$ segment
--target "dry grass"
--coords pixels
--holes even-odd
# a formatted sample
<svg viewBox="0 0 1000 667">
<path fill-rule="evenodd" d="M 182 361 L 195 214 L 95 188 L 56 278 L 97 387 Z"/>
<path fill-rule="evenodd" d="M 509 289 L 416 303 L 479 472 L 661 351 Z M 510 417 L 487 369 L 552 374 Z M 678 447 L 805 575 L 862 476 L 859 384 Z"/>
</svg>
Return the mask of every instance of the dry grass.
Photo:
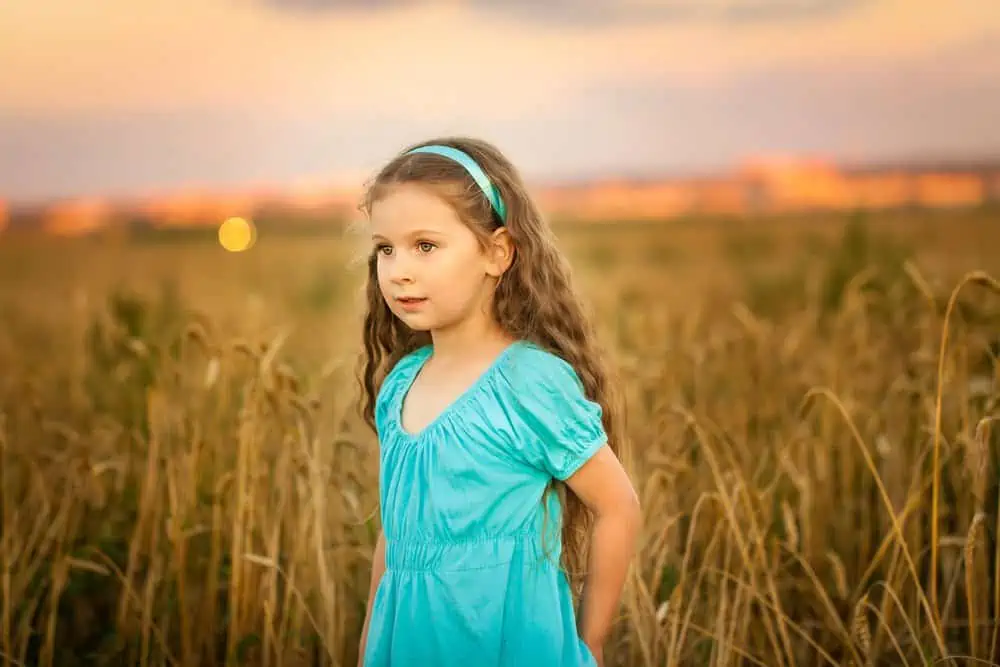
<svg viewBox="0 0 1000 667">
<path fill-rule="evenodd" d="M 608 340 L 616 348 L 630 399 L 633 473 L 647 514 L 640 550 L 608 656 L 610 665 L 958 665 L 1000 663 L 1000 590 L 998 460 L 1000 301 L 1000 226 L 995 213 L 893 216 L 880 226 L 914 250 L 901 256 L 890 245 L 842 238 L 842 220 L 567 230 L 566 241 Z M 224 256 L 211 244 L 0 242 L 0 457 L 2 480 L 0 659 L 3 665 L 354 665 L 376 521 L 375 442 L 353 415 L 357 272 L 347 273 L 349 250 L 340 240 L 265 239 L 247 256 Z"/>
</svg>

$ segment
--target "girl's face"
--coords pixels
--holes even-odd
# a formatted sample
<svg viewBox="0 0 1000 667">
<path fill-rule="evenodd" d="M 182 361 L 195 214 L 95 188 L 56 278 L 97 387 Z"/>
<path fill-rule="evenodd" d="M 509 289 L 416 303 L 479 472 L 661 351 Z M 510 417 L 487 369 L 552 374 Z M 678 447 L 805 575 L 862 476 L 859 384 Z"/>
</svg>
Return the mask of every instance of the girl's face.
<svg viewBox="0 0 1000 667">
<path fill-rule="evenodd" d="M 415 184 L 403 184 L 395 188 L 371 208 L 372 239 L 377 255 L 378 283 L 382 294 L 391 311 L 413 330 L 440 331 L 459 326 L 470 318 L 489 317 L 491 296 L 496 279 L 507 266 L 502 248 L 509 246 L 505 243 L 492 243 L 485 250 L 476 235 L 464 224 L 450 205 L 427 190 Z"/>
</svg>

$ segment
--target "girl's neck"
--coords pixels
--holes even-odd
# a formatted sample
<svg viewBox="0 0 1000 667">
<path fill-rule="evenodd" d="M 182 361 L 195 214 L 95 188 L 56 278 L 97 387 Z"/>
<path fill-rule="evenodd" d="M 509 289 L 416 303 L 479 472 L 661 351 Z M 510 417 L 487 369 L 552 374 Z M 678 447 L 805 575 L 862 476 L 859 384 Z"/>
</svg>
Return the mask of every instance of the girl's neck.
<svg viewBox="0 0 1000 667">
<path fill-rule="evenodd" d="M 440 359 L 459 359 L 464 357 L 475 356 L 485 349 L 501 349 L 513 341 L 511 337 L 491 318 L 484 317 L 480 318 L 471 318 L 447 329 L 432 331 L 431 335 L 434 351 L 434 355 Z"/>
</svg>

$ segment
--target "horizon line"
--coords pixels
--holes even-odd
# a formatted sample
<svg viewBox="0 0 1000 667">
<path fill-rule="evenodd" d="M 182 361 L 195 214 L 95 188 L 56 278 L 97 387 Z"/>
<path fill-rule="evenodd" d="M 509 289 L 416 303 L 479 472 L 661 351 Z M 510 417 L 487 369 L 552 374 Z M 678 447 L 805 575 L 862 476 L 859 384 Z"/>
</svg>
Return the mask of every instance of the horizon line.
<svg viewBox="0 0 1000 667">
<path fill-rule="evenodd" d="M 551 178 L 524 176 L 530 187 L 543 190 L 557 190 L 565 188 L 581 188 L 611 183 L 630 183 L 635 184 L 725 178 L 756 167 L 787 165 L 792 168 L 799 165 L 820 164 L 831 167 L 845 174 L 885 171 L 904 171 L 909 172 L 986 170 L 1000 169 L 1000 151 L 975 155 L 919 155 L 873 158 L 839 159 L 812 152 L 776 152 L 752 154 L 712 167 L 649 169 L 617 169 L 574 174 Z M 0 209 L 5 208 L 8 213 L 23 213 L 69 202 L 96 200 L 123 205 L 174 197 L 199 194 L 206 197 L 254 194 L 281 196 L 299 190 L 314 192 L 354 191 L 363 188 L 366 178 L 343 177 L 303 174 L 289 178 L 266 181 L 249 180 L 238 183 L 193 183 L 155 186 L 118 193 L 112 189 L 84 193 L 18 198 L 0 193 Z M 375 170 L 358 170 L 351 171 L 373 174 Z"/>
</svg>

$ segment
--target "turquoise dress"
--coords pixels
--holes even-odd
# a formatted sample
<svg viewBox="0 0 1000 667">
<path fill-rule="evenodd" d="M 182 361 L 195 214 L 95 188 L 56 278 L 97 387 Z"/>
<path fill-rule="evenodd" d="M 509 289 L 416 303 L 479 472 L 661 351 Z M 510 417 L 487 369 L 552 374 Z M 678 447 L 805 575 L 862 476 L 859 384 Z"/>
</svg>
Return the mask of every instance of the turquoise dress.
<svg viewBox="0 0 1000 667">
<path fill-rule="evenodd" d="M 386 540 L 386 569 L 375 594 L 365 650 L 364 667 L 588 667 L 597 663 L 579 636 L 569 586 L 559 563 L 559 502 L 554 493 L 542 498 L 550 479 L 567 479 L 606 442 L 599 405 L 587 399 L 577 375 L 566 361 L 524 340 L 508 346 L 477 381 L 421 432 L 412 435 L 401 427 L 403 399 L 432 349 L 428 346 L 407 355 L 390 371 L 378 395 L 375 414 L 380 443 L 380 495 L 383 529 Z"/>
</svg>

